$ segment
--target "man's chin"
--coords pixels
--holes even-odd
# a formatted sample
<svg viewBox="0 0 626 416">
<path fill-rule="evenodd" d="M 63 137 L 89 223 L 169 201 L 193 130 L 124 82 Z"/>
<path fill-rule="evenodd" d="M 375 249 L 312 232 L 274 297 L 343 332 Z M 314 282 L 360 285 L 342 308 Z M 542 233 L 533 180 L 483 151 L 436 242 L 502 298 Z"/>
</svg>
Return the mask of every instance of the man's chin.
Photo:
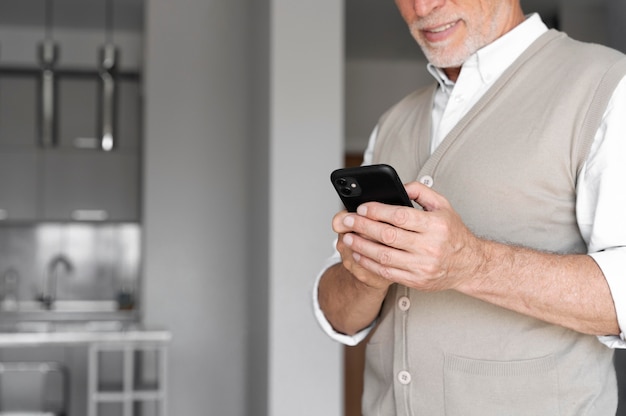
<svg viewBox="0 0 626 416">
<path fill-rule="evenodd" d="M 446 56 L 430 56 L 429 54 L 425 54 L 427 61 L 436 67 L 442 69 L 454 68 L 458 68 L 462 66 L 469 56 L 458 57 Z"/>
</svg>

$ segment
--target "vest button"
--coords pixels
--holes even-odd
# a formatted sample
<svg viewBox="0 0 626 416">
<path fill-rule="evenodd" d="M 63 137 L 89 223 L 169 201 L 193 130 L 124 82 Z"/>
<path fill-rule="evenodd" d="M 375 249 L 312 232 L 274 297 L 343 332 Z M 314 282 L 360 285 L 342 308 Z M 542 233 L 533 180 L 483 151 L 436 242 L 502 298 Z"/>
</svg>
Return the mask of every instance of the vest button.
<svg viewBox="0 0 626 416">
<path fill-rule="evenodd" d="M 411 374 L 407 371 L 403 371 L 400 371 L 397 376 L 399 382 L 403 385 L 407 385 L 411 383 L 412 377 L 411 379 Z"/>
<path fill-rule="evenodd" d="M 405 296 L 403 296 L 399 298 L 398 303 L 398 307 L 401 311 L 405 312 L 409 310 L 411 305 L 411 302 L 409 298 Z"/>
<path fill-rule="evenodd" d="M 434 182 L 434 179 L 429 175 L 423 175 L 419 180 L 420 183 L 429 187 L 429 188 L 433 186 Z"/>
</svg>

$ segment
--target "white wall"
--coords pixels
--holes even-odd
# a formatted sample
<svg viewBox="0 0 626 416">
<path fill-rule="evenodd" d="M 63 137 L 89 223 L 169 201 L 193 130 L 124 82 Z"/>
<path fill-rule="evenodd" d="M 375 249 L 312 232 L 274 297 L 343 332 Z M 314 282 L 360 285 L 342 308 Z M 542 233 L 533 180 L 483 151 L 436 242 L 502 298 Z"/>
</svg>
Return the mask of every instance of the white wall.
<svg viewBox="0 0 626 416">
<path fill-rule="evenodd" d="M 269 196 L 269 275 L 270 300 L 269 307 L 269 416 L 339 415 L 341 410 L 340 347 L 326 338 L 311 317 L 311 295 L 312 279 L 319 270 L 322 259 L 331 253 L 332 244 L 331 219 L 339 203 L 329 180 L 330 171 L 342 164 L 343 88 L 343 27 L 342 2 L 335 0 L 272 0 L 270 11 L 270 85 Z"/>
<path fill-rule="evenodd" d="M 170 361 L 170 415 L 339 415 L 341 410 L 341 349 L 319 331 L 311 313 L 311 285 L 320 263 L 331 250 L 330 219 L 338 205 L 327 174 L 340 164 L 342 152 L 342 5 L 337 1 L 263 0 L 147 0 L 145 175 L 145 322 L 165 325 L 173 331 Z"/>
</svg>

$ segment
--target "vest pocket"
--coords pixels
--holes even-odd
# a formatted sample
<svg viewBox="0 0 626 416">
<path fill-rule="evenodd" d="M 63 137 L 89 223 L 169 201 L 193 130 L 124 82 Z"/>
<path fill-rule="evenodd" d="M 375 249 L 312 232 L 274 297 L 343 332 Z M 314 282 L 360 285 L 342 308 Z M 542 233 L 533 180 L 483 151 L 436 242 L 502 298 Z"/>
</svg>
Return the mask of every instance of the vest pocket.
<svg viewBox="0 0 626 416">
<path fill-rule="evenodd" d="M 476 360 L 446 354 L 444 374 L 445 416 L 545 416 L 555 416 L 559 414 L 558 391 L 558 382 L 555 359 L 551 356 L 528 360 L 504 362 Z"/>
</svg>

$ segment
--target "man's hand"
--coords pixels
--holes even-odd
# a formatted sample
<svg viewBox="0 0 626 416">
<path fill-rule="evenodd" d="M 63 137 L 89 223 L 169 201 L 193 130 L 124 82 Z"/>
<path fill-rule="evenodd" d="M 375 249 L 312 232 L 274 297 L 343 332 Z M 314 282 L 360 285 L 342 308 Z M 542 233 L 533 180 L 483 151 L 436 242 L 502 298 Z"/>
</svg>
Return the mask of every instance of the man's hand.
<svg viewBox="0 0 626 416">
<path fill-rule="evenodd" d="M 397 283 L 423 291 L 435 291 L 455 288 L 461 284 L 463 279 L 478 275 L 477 270 L 486 262 L 483 242 L 470 232 L 445 198 L 421 183 L 413 182 L 406 186 L 409 197 L 417 202 L 425 210 L 374 203 L 361 204 L 356 213 L 340 213 L 333 220 L 333 228 L 341 234 L 338 247 L 346 268 L 365 284 L 378 285 Z"/>
<path fill-rule="evenodd" d="M 375 318 L 390 284 L 396 283 L 422 291 L 439 291 L 451 289 L 482 300 L 523 314 L 584 333 L 597 335 L 620 334 L 615 309 L 610 290 L 601 270 L 590 256 L 583 254 L 554 254 L 500 243 L 476 237 L 466 226 L 444 197 L 422 184 L 414 182 L 406 185 L 408 196 L 422 207 L 423 211 L 415 208 L 394 206 L 374 202 L 362 204 L 355 213 L 340 212 L 333 220 L 333 227 L 339 234 L 338 248 L 344 264 L 333 268 L 320 281 L 320 304 L 331 323 L 345 333 L 353 333 Z"/>
<path fill-rule="evenodd" d="M 367 270 L 358 263 L 357 259 L 360 259 L 360 254 L 354 252 L 346 241 L 351 242 L 353 239 L 352 229 L 344 224 L 347 222 L 350 223 L 350 218 L 356 214 L 343 211 L 333 217 L 333 229 L 338 235 L 337 245 L 336 247 L 341 256 L 344 268 L 355 278 L 361 283 L 367 287 L 374 289 L 386 291 L 392 282 L 371 271 Z"/>
</svg>

